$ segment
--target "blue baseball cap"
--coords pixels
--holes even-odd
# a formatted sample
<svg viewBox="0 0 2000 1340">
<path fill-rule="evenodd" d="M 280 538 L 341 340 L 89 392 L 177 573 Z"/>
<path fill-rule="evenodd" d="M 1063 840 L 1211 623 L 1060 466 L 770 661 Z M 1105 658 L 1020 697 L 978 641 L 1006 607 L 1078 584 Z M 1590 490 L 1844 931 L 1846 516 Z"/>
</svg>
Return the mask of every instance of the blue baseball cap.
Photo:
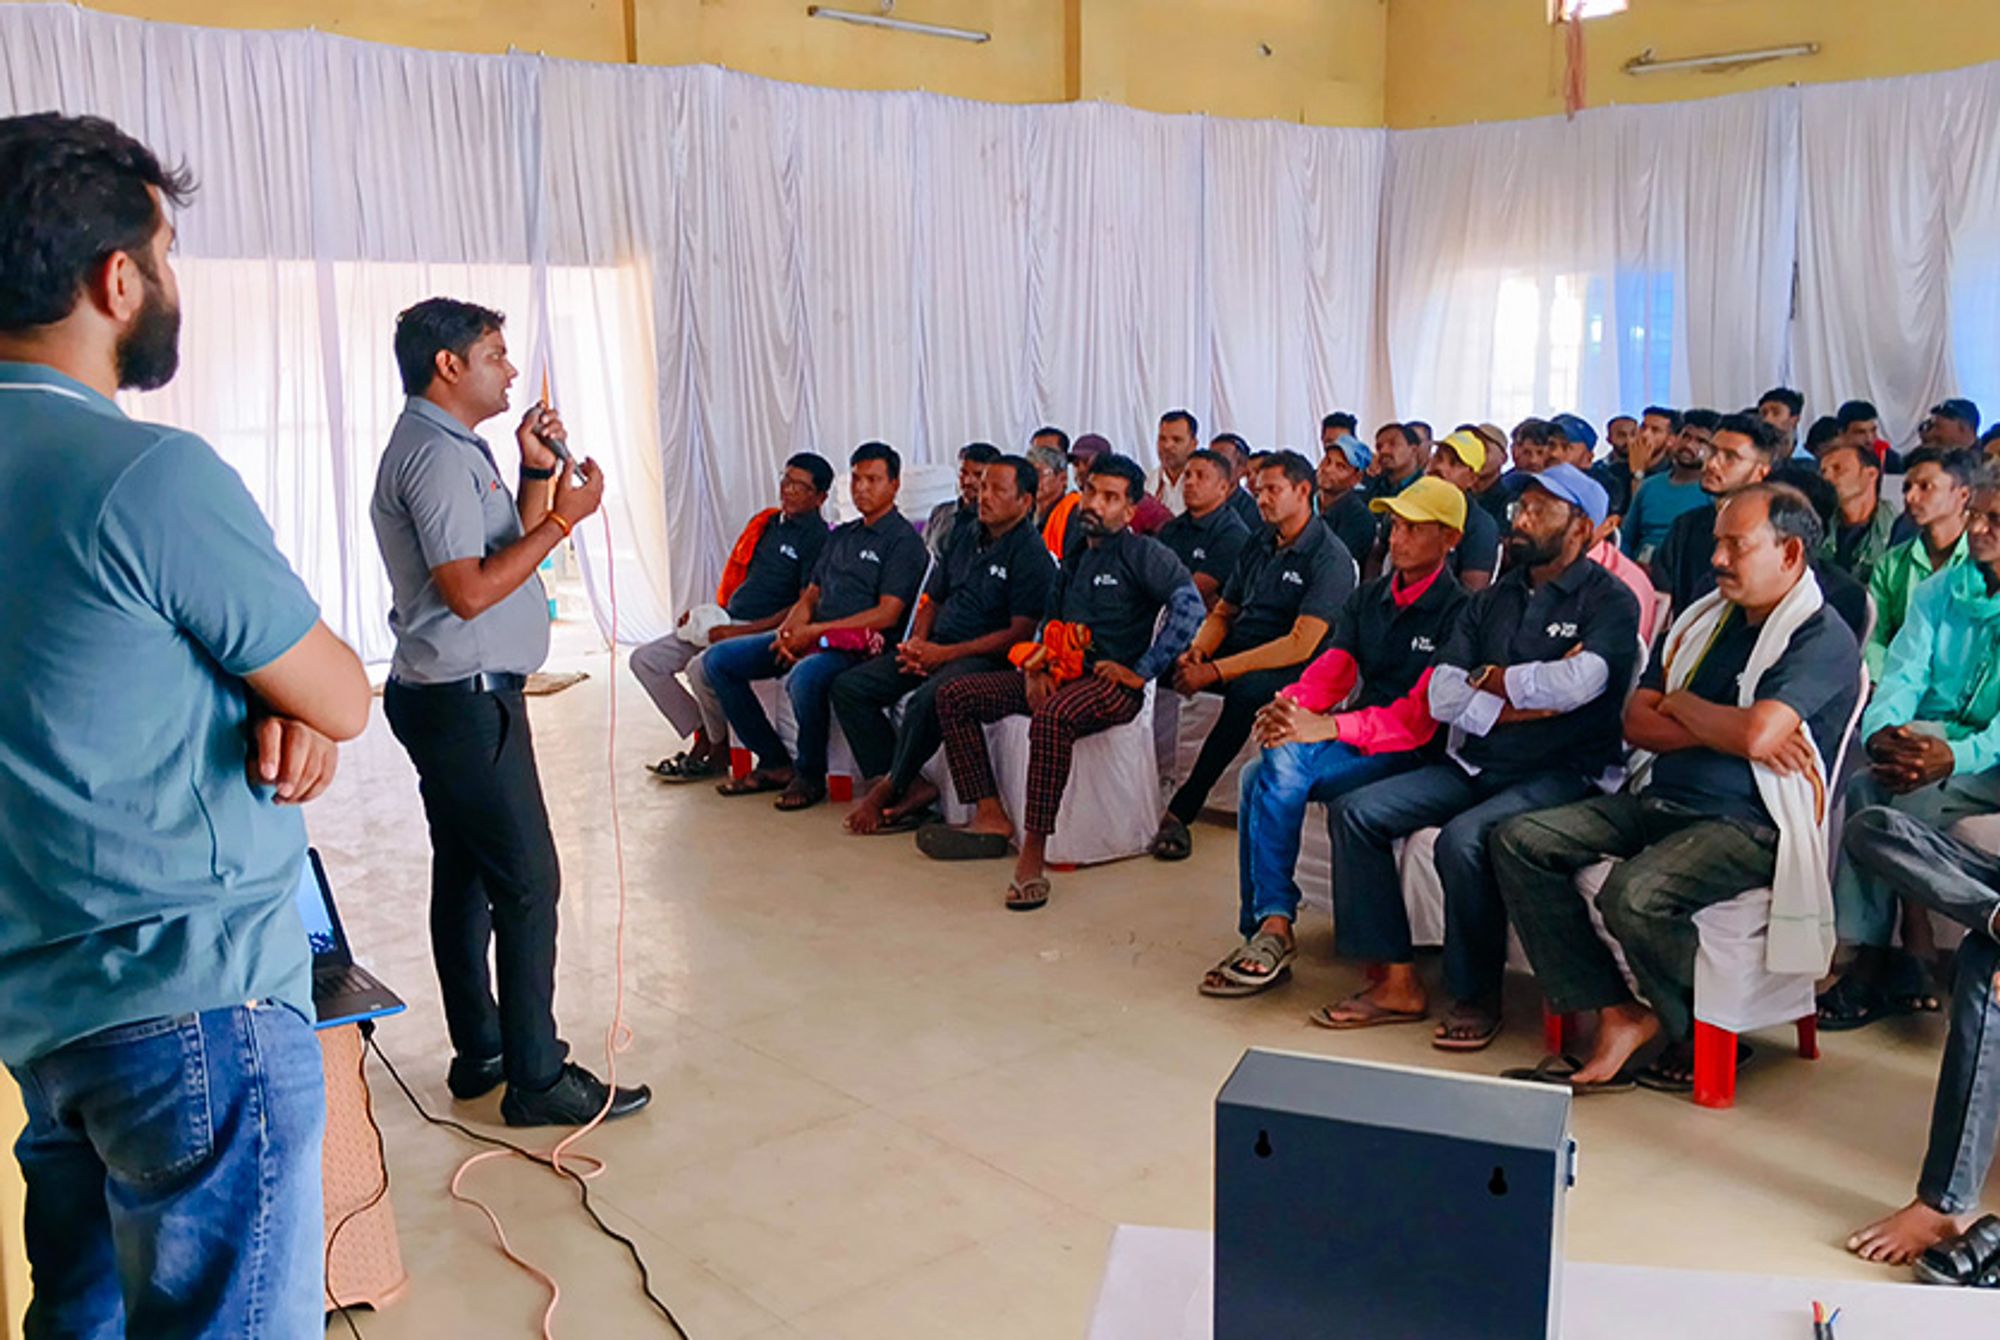
<svg viewBox="0 0 2000 1340">
<path fill-rule="evenodd" d="M 1549 421 L 1562 435 L 1566 441 L 1582 444 L 1594 451 L 1598 441 L 1598 435 L 1588 422 L 1577 415 L 1565 413 L 1556 416 Z"/>
<path fill-rule="evenodd" d="M 1590 519 L 1593 525 L 1602 525 L 1608 513 L 1608 497 L 1603 487 L 1582 470 L 1565 462 L 1549 466 L 1539 473 L 1528 477 L 1523 484 L 1523 489 L 1538 488 L 1580 508 Z"/>
<path fill-rule="evenodd" d="M 1332 449 L 1338 450 L 1355 470 L 1365 470 L 1371 462 L 1373 454 L 1372 449 L 1352 433 L 1341 435 L 1335 442 Z"/>
</svg>

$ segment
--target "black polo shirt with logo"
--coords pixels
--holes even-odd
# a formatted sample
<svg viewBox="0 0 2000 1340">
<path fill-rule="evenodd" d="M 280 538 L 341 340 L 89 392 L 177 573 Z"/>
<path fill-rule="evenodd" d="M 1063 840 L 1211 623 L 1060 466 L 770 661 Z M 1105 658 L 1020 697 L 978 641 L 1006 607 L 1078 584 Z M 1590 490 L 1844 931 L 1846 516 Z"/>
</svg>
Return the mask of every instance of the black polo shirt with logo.
<svg viewBox="0 0 2000 1340">
<path fill-rule="evenodd" d="M 1377 523 L 1375 515 L 1369 510 L 1367 496 L 1360 487 L 1348 491 L 1331 509 L 1320 512 L 1321 523 L 1337 537 L 1358 562 L 1366 559 L 1376 539 Z"/>
<path fill-rule="evenodd" d="M 939 609 L 931 628 L 931 640 L 945 645 L 970 641 L 1006 628 L 1014 618 L 1040 619 L 1046 610 L 1056 568 L 1037 529 L 1025 519 L 998 539 L 990 538 L 984 525 L 975 521 L 956 526 L 934 568 L 926 592 Z"/>
<path fill-rule="evenodd" d="M 1351 593 L 1343 605 L 1328 645 L 1346 651 L 1356 662 L 1361 685 L 1350 710 L 1384 707 L 1407 695 L 1429 669 L 1452 631 L 1468 596 L 1449 570 L 1442 570 L 1416 600 L 1399 608 L 1392 593 L 1395 573 L 1387 573 Z"/>
<path fill-rule="evenodd" d="M 1172 551 L 1191 574 L 1210 576 L 1219 587 L 1226 583 L 1250 537 L 1240 518 L 1227 505 L 1216 508 L 1205 517 L 1196 517 L 1190 511 L 1177 516 L 1160 530 L 1157 539 Z"/>
<path fill-rule="evenodd" d="M 1468 498 L 1465 525 L 1462 530 L 1460 543 L 1451 552 L 1449 566 L 1454 576 L 1461 576 L 1467 572 L 1482 572 L 1490 574 L 1498 571 L 1501 545 L 1499 524 L 1487 510 Z"/>
<path fill-rule="evenodd" d="M 1107 660 L 1131 668 L 1152 644 L 1157 617 L 1174 592 L 1191 580 L 1187 569 L 1169 548 L 1154 538 L 1140 536 L 1125 528 L 1094 543 L 1085 542 L 1064 557 L 1050 595 L 1049 618 L 1088 626 L 1093 634 L 1087 661 Z"/>
<path fill-rule="evenodd" d="M 810 581 L 819 587 L 819 598 L 814 618 L 821 623 L 844 619 L 874 608 L 885 595 L 897 598 L 908 604 L 914 601 L 930 558 L 921 538 L 901 512 L 893 508 L 871 525 L 858 518 L 834 529 L 827 539 Z"/>
<path fill-rule="evenodd" d="M 1239 486 L 1232 488 L 1225 506 L 1243 523 L 1247 532 L 1254 535 L 1258 530 L 1266 525 L 1254 495 L 1248 490 Z"/>
<path fill-rule="evenodd" d="M 1639 619 L 1636 599 L 1622 580 L 1588 558 L 1581 558 L 1553 580 L 1531 588 L 1526 569 L 1514 569 L 1468 600 L 1435 663 L 1469 671 L 1488 663 L 1503 668 L 1525 663 L 1562 661 L 1576 647 L 1597 654 L 1609 668 L 1606 688 L 1585 705 L 1553 717 L 1494 726 L 1486 736 L 1466 735 L 1458 751 L 1468 763 L 1498 776 L 1566 770 L 1596 777 L 1622 757 L 1622 705 L 1637 664 Z"/>
<path fill-rule="evenodd" d="M 1281 547 L 1276 528 L 1268 525 L 1245 546 L 1221 593 L 1221 601 L 1237 611 L 1218 655 L 1231 655 L 1287 636 L 1300 616 L 1322 619 L 1330 630 L 1356 581 L 1354 560 L 1340 541 L 1326 528 L 1309 519 L 1291 545 Z"/>
<path fill-rule="evenodd" d="M 726 612 L 733 621 L 747 623 L 766 619 L 794 605 L 809 573 L 813 571 L 828 537 L 828 525 L 817 510 L 795 519 L 781 513 L 766 524 L 752 552 L 746 576 L 726 605 Z"/>
</svg>

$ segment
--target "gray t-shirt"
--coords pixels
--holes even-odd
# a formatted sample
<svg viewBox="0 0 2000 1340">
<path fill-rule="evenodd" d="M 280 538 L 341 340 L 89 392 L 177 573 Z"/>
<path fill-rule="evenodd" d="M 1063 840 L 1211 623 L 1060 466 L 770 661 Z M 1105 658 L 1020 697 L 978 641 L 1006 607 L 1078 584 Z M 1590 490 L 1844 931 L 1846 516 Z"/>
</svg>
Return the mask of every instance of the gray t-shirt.
<svg viewBox="0 0 2000 1340">
<path fill-rule="evenodd" d="M 397 640 L 391 671 L 393 678 L 412 684 L 446 683 L 484 673 L 531 673 L 543 664 L 550 646 L 547 596 L 538 576 L 532 575 L 523 585 L 471 621 L 461 619 L 448 608 L 431 575 L 435 568 L 460 559 L 489 557 L 523 538 L 516 503 L 483 439 L 427 399 L 412 396 L 394 428 L 379 467 L 370 515 L 391 581 L 393 600 L 389 621 Z"/>
</svg>

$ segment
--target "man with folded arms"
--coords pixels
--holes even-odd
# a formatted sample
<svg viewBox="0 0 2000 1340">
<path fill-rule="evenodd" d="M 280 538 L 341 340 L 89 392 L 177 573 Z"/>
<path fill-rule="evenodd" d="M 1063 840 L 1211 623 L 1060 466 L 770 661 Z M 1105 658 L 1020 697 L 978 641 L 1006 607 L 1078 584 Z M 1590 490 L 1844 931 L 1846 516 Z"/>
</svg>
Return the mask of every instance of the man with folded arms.
<svg viewBox="0 0 2000 1340">
<path fill-rule="evenodd" d="M 747 776 L 720 784 L 719 793 L 730 796 L 782 791 L 775 808 L 788 813 L 812 807 L 825 799 L 831 684 L 838 675 L 898 640 L 929 559 L 922 540 L 896 506 L 900 477 L 900 455 L 886 444 L 870 441 L 851 454 L 850 491 L 860 516 L 832 531 L 807 586 L 774 633 L 734 639 L 709 651 L 707 675 L 735 735 L 756 757 L 756 767 Z M 783 676 L 798 730 L 796 759 L 784 746 L 751 687 L 752 681 Z"/>
<path fill-rule="evenodd" d="M 1411 932 L 1392 844 L 1423 828 L 1442 826 L 1434 852 L 1445 899 L 1444 983 L 1455 1002 L 1432 1036 L 1441 1050 L 1474 1051 L 1489 1046 L 1501 1027 L 1500 990 L 1507 949 L 1506 916 L 1485 851 L 1491 829 L 1514 815 L 1580 800 L 1621 757 L 1620 707 L 1639 653 L 1637 604 L 1622 582 L 1586 557 L 1607 512 L 1603 488 L 1571 465 L 1555 463 L 1527 480 L 1514 510 L 1506 576 L 1468 600 L 1437 660 L 1428 690 L 1432 715 L 1451 728 L 1445 760 L 1347 793 L 1331 806 L 1336 944 L 1341 955 L 1385 967 L 1378 984 L 1312 1016 L 1320 1025 L 1341 1030 L 1424 1020 L 1430 1008 L 1414 965 Z"/>
<path fill-rule="evenodd" d="M 698 622 L 690 633 L 690 613 L 684 613 L 675 632 L 636 648 L 630 656 L 633 672 L 660 711 L 690 744 L 688 750 L 649 767 L 660 780 L 677 783 L 707 780 L 721 773 L 728 759 L 727 718 L 704 673 L 704 655 L 709 648 L 731 639 L 774 631 L 795 602 L 824 545 L 829 530 L 821 513 L 833 477 L 831 465 L 815 453 L 799 453 L 788 461 L 780 483 L 780 507 L 757 513 L 736 540 L 706 626 Z"/>
<path fill-rule="evenodd" d="M 1774 972 L 1824 972 L 1832 949 L 1832 910 L 1826 887 L 1823 817 L 1832 767 L 1859 692 L 1859 646 L 1845 622 L 1824 603 L 1808 561 L 1823 539 L 1819 519 L 1803 496 L 1784 486 L 1760 484 L 1733 493 L 1718 515 L 1714 553 L 1717 587 L 1676 620 L 1624 713 L 1624 732 L 1637 749 L 1628 786 L 1619 792 L 1516 818 L 1498 828 L 1491 845 L 1500 890 L 1551 1007 L 1560 1012 L 1597 1012 L 1595 1049 L 1578 1069 L 1547 1061 L 1530 1076 L 1588 1091 L 1631 1088 L 1637 1055 L 1663 1035 L 1670 1045 L 1645 1071 L 1641 1083 L 1675 1093 L 1691 1089 L 1696 912 L 1755 888 L 1773 888 L 1768 960 Z M 1622 948 L 1645 1003 L 1635 999 L 1573 882 L 1578 872 L 1609 857 L 1617 861 L 1596 900 L 1607 927 Z"/>
<path fill-rule="evenodd" d="M 1983 466 L 1972 488 L 1966 539 L 1969 560 L 1917 586 L 1860 727 L 1870 766 L 1848 784 L 1848 815 L 1884 805 L 1942 831 L 1970 815 L 2000 812 L 2000 595 L 2000 476 Z M 1939 1007 L 1928 970 L 1916 951 L 1929 946 L 1928 918 L 1907 919 L 1904 949 L 1891 949 L 1899 908 L 1892 886 L 1851 859 L 1837 867 L 1834 892 L 1839 940 L 1855 954 L 1840 980 L 1819 998 L 1820 1020 L 1831 1031 L 1857 1028 L 1888 1015 L 1934 1011 Z"/>
<path fill-rule="evenodd" d="M 1031 717 L 1028 778 L 1020 853 L 1005 904 L 1012 910 L 1031 910 L 1045 904 L 1050 892 L 1043 858 L 1069 778 L 1076 740 L 1134 719 L 1144 704 L 1144 685 L 1164 672 L 1191 641 L 1205 615 L 1200 597 L 1181 562 L 1159 541 L 1130 533 L 1129 522 L 1147 486 L 1144 470 L 1130 459 L 1112 454 L 1099 460 L 1083 504 L 1085 542 L 1061 564 L 1037 643 L 1014 649 L 1012 670 L 958 677 L 939 691 L 937 709 L 954 786 L 960 799 L 977 807 L 967 828 L 931 825 L 918 831 L 918 847 L 934 860 L 999 859 L 1007 854 L 1014 826 L 999 798 L 983 726 L 1016 714 Z"/>
<path fill-rule="evenodd" d="M 1390 516 L 1389 573 L 1356 591 L 1345 600 L 1327 648 L 1299 679 L 1259 713 L 1254 727 L 1263 752 L 1245 768 L 1239 786 L 1239 930 L 1245 942 L 1203 976 L 1202 994 L 1229 997 L 1254 994 L 1272 985 L 1286 972 L 1295 953 L 1294 925 L 1301 897 L 1295 874 L 1307 805 L 1329 801 L 1353 789 L 1422 765 L 1437 731 L 1427 700 L 1430 669 L 1466 598 L 1446 562 L 1468 508 L 1463 495 L 1441 480 L 1423 480 L 1383 505 Z"/>
<path fill-rule="evenodd" d="M 862 776 L 875 781 L 846 822 L 848 831 L 859 834 L 912 831 L 939 793 L 918 775 L 941 745 L 935 699 L 942 686 L 960 675 L 1005 670 L 1010 648 L 1030 638 L 1045 609 L 1056 566 L 1028 521 L 1035 495 L 1036 471 L 1023 457 L 1003 456 L 984 466 L 977 522 L 960 528 L 932 571 L 907 638 L 900 646 L 841 674 L 832 684 L 832 705 Z M 901 725 L 891 726 L 888 712 L 907 695 Z"/>
<path fill-rule="evenodd" d="M 1188 776 L 1172 797 L 1150 852 L 1161 860 L 1183 860 L 1191 853 L 1192 841 L 1187 825 L 1197 818 L 1214 784 L 1247 743 L 1255 716 L 1319 651 L 1341 607 L 1355 586 L 1355 562 L 1338 539 L 1312 516 L 1314 471 L 1297 452 L 1281 451 L 1266 456 L 1256 475 L 1256 500 L 1263 525 L 1243 551 L 1221 595 L 1187 651 L 1176 660 L 1172 688 L 1184 698 L 1208 691 L 1221 695 L 1224 705 Z"/>
</svg>

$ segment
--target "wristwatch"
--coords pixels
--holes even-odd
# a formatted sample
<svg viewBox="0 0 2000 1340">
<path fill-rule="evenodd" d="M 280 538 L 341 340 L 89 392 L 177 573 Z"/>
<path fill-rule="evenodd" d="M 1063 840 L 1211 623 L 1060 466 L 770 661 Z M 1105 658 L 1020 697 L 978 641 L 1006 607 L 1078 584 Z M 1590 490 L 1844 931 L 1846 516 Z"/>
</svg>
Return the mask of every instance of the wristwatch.
<svg viewBox="0 0 2000 1340">
<path fill-rule="evenodd" d="M 523 463 L 520 468 L 519 475 L 522 480 L 536 482 L 546 481 L 555 477 L 556 468 L 540 469 L 531 467 Z"/>
</svg>

